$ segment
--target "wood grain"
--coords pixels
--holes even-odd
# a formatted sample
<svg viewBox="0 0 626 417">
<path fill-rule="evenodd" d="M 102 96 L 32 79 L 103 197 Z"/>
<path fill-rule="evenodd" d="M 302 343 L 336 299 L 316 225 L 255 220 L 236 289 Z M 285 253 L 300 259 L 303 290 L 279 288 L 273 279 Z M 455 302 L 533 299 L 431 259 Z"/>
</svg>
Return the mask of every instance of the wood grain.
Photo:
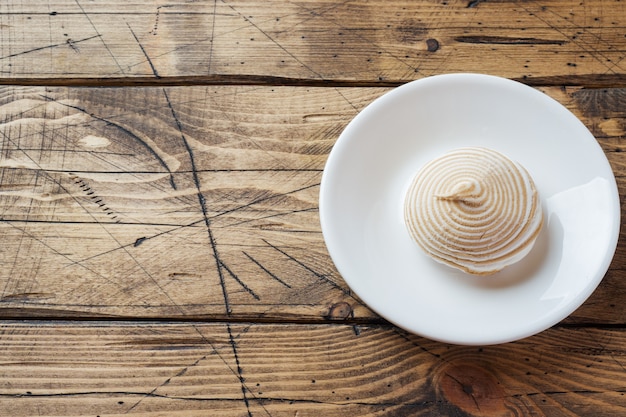
<svg viewBox="0 0 626 417">
<path fill-rule="evenodd" d="M 373 316 L 342 282 L 327 255 L 320 230 L 317 209 L 320 177 L 327 154 L 344 124 L 378 91 L 331 92 L 331 102 L 326 89 L 277 91 L 271 88 L 200 88 L 172 89 L 4 89 L 3 100 L 1 179 L 1 227 L 8 239 L 0 256 L 2 266 L 2 305 L 11 312 L 44 309 L 93 314 L 154 317 L 174 316 L 321 317 L 332 315 L 333 305 L 351 304 L 349 315 Z"/>
<path fill-rule="evenodd" d="M 374 1 L 278 1 L 226 0 L 211 2 L 114 1 L 100 2 L 72 0 L 53 0 L 43 5 L 21 1 L 0 5 L 0 76 L 9 82 L 30 82 L 34 79 L 70 83 L 112 79 L 128 83 L 132 78 L 157 81 L 169 78 L 211 82 L 220 77 L 281 82 L 326 81 L 377 82 L 401 82 L 436 74 L 455 72 L 482 72 L 544 84 L 624 84 L 626 37 L 626 12 L 624 4 L 615 0 L 494 2 L 477 0 L 408 2 L 397 0 L 382 3 Z"/>
<path fill-rule="evenodd" d="M 181 318 L 300 321 L 351 320 L 380 320 L 347 287 L 326 251 L 319 224 L 317 195 L 325 160 L 340 132 L 357 112 L 389 88 L 209 87 L 165 88 L 93 88 L 5 87 L 0 92 L 3 119 L 0 125 L 0 228 L 5 240 L 0 255 L 0 313 L 5 317 L 61 317 Z M 545 92 L 567 105 L 598 137 L 618 177 L 620 193 L 626 193 L 623 129 L 623 89 L 543 88 Z M 596 293 L 566 323 L 626 324 L 623 235 L 613 265 Z"/>
<path fill-rule="evenodd" d="M 218 415 L 292 416 L 412 416 L 445 415 L 465 416 L 574 415 L 620 416 L 626 406 L 624 368 L 626 362 L 624 332 L 607 329 L 569 329 L 551 330 L 521 342 L 485 348 L 448 346 L 406 334 L 388 326 L 360 326 L 357 334 L 351 326 L 335 325 L 214 324 L 103 323 L 50 325 L 34 322 L 5 322 L 0 327 L 0 407 L 5 415 L 168 415 L 183 416 Z M 589 376 L 581 381 L 580 374 Z"/>
<path fill-rule="evenodd" d="M 579 309 L 557 326 L 521 341 L 497 346 L 467 347 L 448 345 L 411 335 L 383 321 L 349 290 L 328 254 L 319 227 L 318 194 L 323 166 L 341 131 L 360 110 L 393 87 L 430 75 L 458 72 L 488 73 L 518 80 L 538 88 L 570 109 L 594 134 L 616 174 L 620 196 L 626 195 L 626 3 L 617 0 L 441 1 L 220 0 L 199 2 L 192 0 L 51 0 L 44 2 L 0 1 L 0 364 L 0 416 L 306 416 L 564 416 L 622 417 L 626 408 L 626 231 L 622 230 L 615 258 L 599 287 Z"/>
</svg>

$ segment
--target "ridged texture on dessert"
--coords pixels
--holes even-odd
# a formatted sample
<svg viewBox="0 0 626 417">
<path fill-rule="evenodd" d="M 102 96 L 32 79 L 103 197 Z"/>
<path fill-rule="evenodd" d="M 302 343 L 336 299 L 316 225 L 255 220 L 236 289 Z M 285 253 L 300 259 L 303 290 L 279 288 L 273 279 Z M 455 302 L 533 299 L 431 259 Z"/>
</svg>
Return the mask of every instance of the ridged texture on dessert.
<svg viewBox="0 0 626 417">
<path fill-rule="evenodd" d="M 531 249 L 543 224 L 543 217 L 538 195 L 532 178 L 522 166 L 498 152 L 484 148 L 460 148 L 427 163 L 416 175 L 407 193 L 405 203 L 405 221 L 412 238 L 434 259 L 472 274 L 483 275 L 492 274 L 522 259 Z"/>
</svg>

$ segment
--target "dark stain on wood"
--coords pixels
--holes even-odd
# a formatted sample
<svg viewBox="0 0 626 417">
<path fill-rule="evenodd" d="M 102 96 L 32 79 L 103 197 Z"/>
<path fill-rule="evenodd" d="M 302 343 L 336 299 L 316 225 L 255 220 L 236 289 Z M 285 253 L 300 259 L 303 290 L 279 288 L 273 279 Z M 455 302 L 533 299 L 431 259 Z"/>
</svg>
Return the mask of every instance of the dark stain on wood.
<svg viewBox="0 0 626 417">
<path fill-rule="evenodd" d="M 626 117 L 626 88 L 584 88 L 572 93 L 572 97 L 580 111 L 587 117 L 594 118 L 598 117 L 609 118 L 617 117 L 621 118 Z"/>
<path fill-rule="evenodd" d="M 592 133 L 597 139 L 612 138 L 618 138 L 623 136 L 626 129 L 626 88 L 584 88 L 572 93 L 571 96 L 578 110 L 586 119 L 585 123 Z M 603 145 L 605 151 L 619 152 L 623 146 L 619 143 L 612 143 L 610 147 L 608 143 Z M 607 154 L 612 165 L 616 170 L 618 164 L 623 164 L 620 158 L 614 159 Z"/>
<path fill-rule="evenodd" d="M 413 43 L 422 40 L 427 32 L 427 29 L 421 24 L 415 21 L 411 20 L 406 20 L 396 27 L 397 36 L 399 41 L 402 43 Z"/>
</svg>

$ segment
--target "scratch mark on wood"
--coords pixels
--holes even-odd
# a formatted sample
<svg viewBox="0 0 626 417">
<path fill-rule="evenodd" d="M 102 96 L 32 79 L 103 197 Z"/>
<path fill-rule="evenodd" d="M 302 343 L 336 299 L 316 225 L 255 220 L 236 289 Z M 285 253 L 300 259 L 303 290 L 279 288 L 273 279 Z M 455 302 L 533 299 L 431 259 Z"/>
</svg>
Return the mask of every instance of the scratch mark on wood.
<svg viewBox="0 0 626 417">
<path fill-rule="evenodd" d="M 412 65 L 406 62 L 405 60 L 386 49 L 381 47 L 375 40 L 355 33 L 354 36 L 366 42 L 375 48 L 376 48 L 409 69 L 413 72 L 417 72 L 418 70 L 417 66 Z M 314 9 L 311 9 L 301 5 L 297 6 L 313 14 L 317 17 L 337 7 L 350 3 L 353 0 L 347 0 L 342 2 L 337 3 L 320 13 Z M 343 31 L 351 29 L 345 27 L 343 22 L 339 22 L 327 17 L 326 21 L 334 25 Z M 383 81 L 383 77 L 379 77 L 378 82 Z"/>
<path fill-rule="evenodd" d="M 233 227 L 248 223 L 277 217 L 306 212 L 317 211 L 319 207 L 313 207 L 309 208 L 296 210 L 292 210 L 285 212 L 277 213 L 265 216 L 263 216 L 251 219 L 242 220 L 235 223 L 230 223 L 224 227 Z"/>
<path fill-rule="evenodd" d="M 231 328 L 229 323 L 227 323 L 227 329 L 229 340 L 233 353 L 236 364 L 237 374 L 241 387 L 242 394 L 244 403 L 247 411 L 248 417 L 252 417 L 249 401 L 247 395 L 247 388 L 245 384 L 245 379 L 243 376 L 243 371 L 240 363 L 237 344 L 233 336 Z"/>
<path fill-rule="evenodd" d="M 435 358 L 440 359 L 444 362 L 447 362 L 442 359 L 440 354 L 435 353 L 426 348 L 417 342 L 415 339 L 417 336 L 412 335 L 410 338 L 407 332 L 401 329 L 394 326 L 391 330 L 407 342 L 418 348 L 424 352 L 434 357 Z"/>
<path fill-rule="evenodd" d="M 249 407 L 249 390 L 246 386 L 238 352 L 238 348 L 235 340 L 232 336 L 232 332 L 228 329 L 230 338 L 235 356 L 237 370 L 233 369 L 231 364 L 216 350 L 211 341 L 206 339 L 197 328 L 193 326 L 206 343 L 217 353 L 227 367 L 233 374 L 238 376 L 241 386 L 243 396 L 249 416 L 253 415 Z M 212 233 L 210 229 L 210 220 L 208 223 L 206 204 L 204 197 L 200 191 L 200 184 L 194 159 L 193 150 L 186 141 L 180 121 L 177 116 L 166 92 L 164 91 L 165 96 L 171 111 L 187 149 L 190 158 L 192 162 L 192 170 L 198 193 L 198 198 L 203 210 L 204 220 L 210 235 Z M 147 393 L 143 393 L 144 397 L 131 406 L 127 412 L 131 412 L 139 406 L 145 398 L 154 397 L 168 397 L 157 393 L 160 387 L 168 386 L 176 377 L 185 375 L 189 367 L 183 369 L 171 377 L 167 378 L 164 382 Z M 184 313 L 183 309 L 160 287 L 158 283 L 128 251 L 129 245 L 121 245 L 106 228 L 102 226 L 109 235 L 118 245 L 117 249 L 125 251 L 130 257 L 163 292 L 169 301 L 182 313 Z M 111 211 L 106 207 L 101 206 L 104 202 L 90 186 L 85 182 L 81 183 L 76 185 L 78 185 L 82 192 L 91 200 L 105 211 Z M 21 229 L 11 223 L 10 226 L 23 231 L 22 235 L 25 239 L 30 237 L 71 262 L 75 263 L 70 257 L 59 252 L 44 242 L 38 240 L 24 229 Z M 216 243 L 211 235 L 210 239 L 214 250 L 214 255 L 221 264 L 220 271 L 222 267 L 237 280 L 238 279 L 226 265 L 219 258 Z M 80 263 L 79 266 L 90 271 L 95 275 L 115 286 L 120 287 L 119 283 L 114 282 L 96 271 L 90 269 Z M 58 179 L 52 178 L 48 172 L 42 170 L 36 175 L 45 175 L 53 181 L 57 183 L 62 190 L 69 192 Z M 104 122 L 108 125 L 113 125 L 111 122 L 103 118 L 90 114 L 93 118 Z M 144 237 L 135 240 L 135 246 L 144 242 L 148 238 Z M 225 293 L 225 305 L 228 312 L 230 312 L 230 307 Z M 86 114 L 89 114 L 85 109 L 74 107 L 76 109 Z M 76 202 L 87 211 L 85 207 L 78 201 Z M 205 357 L 203 357 L 190 366 L 193 366 Z M 251 294 L 258 299 L 260 298 L 253 292 Z M 240 285 L 242 284 L 247 288 L 244 283 L 239 280 Z M 67 193 L 73 198 L 76 199 L 71 193 Z M 123 126 L 117 126 L 120 128 L 125 129 Z M 143 395 L 138 392 L 137 395 Z M 97 220 L 93 220 L 99 224 Z"/>
<path fill-rule="evenodd" d="M 133 225 L 145 225 L 168 226 L 172 226 L 172 228 L 168 230 L 154 234 L 154 235 L 142 237 L 142 243 L 148 240 L 164 236 L 179 230 L 186 228 L 195 226 L 204 222 L 204 219 L 181 225 L 163 224 L 141 223 L 133 223 Z M 116 247 L 106 251 L 84 258 L 76 262 L 85 262 L 103 256 L 113 253 L 122 249 L 121 247 Z M 129 247 L 135 243 L 126 245 L 123 247 Z"/>
<path fill-rule="evenodd" d="M 27 153 L 22 151 L 27 158 L 40 169 L 36 174 L 45 176 L 48 180 L 54 183 L 64 192 L 77 203 L 80 207 L 84 209 L 86 214 L 92 218 L 101 228 L 107 235 L 133 262 L 152 282 L 159 290 L 173 305 L 177 305 L 171 297 L 148 270 L 133 256 L 127 248 L 127 245 L 123 245 L 110 231 L 103 223 L 98 221 L 88 208 L 83 205 L 76 196 L 72 193 L 58 180 L 41 168 L 40 164 Z M 114 282 L 96 271 L 88 268 L 79 262 L 76 262 L 67 256 L 54 249 L 49 245 L 32 235 L 30 237 L 46 246 L 57 254 L 62 256 L 72 262 L 72 264 L 76 264 L 88 270 L 108 282 L 118 287 L 121 285 Z M 19 145 L 5 134 L 1 131 L 0 133 L 19 150 Z M 21 229 L 9 222 L 5 222 L 23 233 L 27 233 L 25 229 Z M 83 189 L 85 189 L 86 184 L 83 184 Z"/>
<path fill-rule="evenodd" d="M 28 391 L 24 393 L 0 393 L 0 398 L 21 398 L 25 397 L 42 398 L 62 398 L 87 396 L 92 397 L 100 395 L 114 398 L 120 396 L 132 396 L 196 402 L 239 403 L 243 399 L 219 396 L 215 397 L 195 395 L 173 395 L 135 391 L 121 391 L 100 390 L 96 391 L 48 392 L 41 393 Z M 280 396 L 256 398 L 250 389 L 244 384 L 245 389 L 263 409 L 267 415 L 271 417 L 269 411 L 263 405 L 267 403 L 274 404 L 301 404 L 342 406 L 349 405 L 382 408 L 391 408 L 399 406 L 397 401 L 352 401 L 348 403 L 335 401 L 327 401 L 316 399 Z M 412 414 L 402 413 L 394 415 L 414 415 L 415 410 L 420 410 L 427 406 L 441 402 L 424 400 L 420 401 L 403 402 L 403 409 L 412 410 Z M 605 394 L 606 391 L 576 390 L 562 393 Z M 527 395 L 542 395 L 542 392 L 527 394 L 515 394 L 510 397 L 517 398 Z M 624 390 L 616 390 L 620 394 Z M 456 417 L 461 416 L 455 413 Z M 548 395 L 553 394 L 548 391 Z"/>
<path fill-rule="evenodd" d="M 306 186 L 284 193 L 274 194 L 264 197 L 259 198 L 249 203 L 244 204 L 234 208 L 220 212 L 211 217 L 213 219 L 219 217 L 247 208 L 251 206 L 265 201 L 284 196 L 292 194 L 312 188 L 320 185 L 320 183 L 317 183 Z"/>
<path fill-rule="evenodd" d="M 117 283 L 93 269 L 88 267 L 79 261 L 75 261 L 66 254 L 59 251 L 44 241 L 40 239 L 36 236 L 26 230 L 26 228 L 21 228 L 16 225 L 10 221 L 3 220 L 3 223 L 8 225 L 13 228 L 21 232 L 23 236 L 28 238 L 42 245 L 48 249 L 56 255 L 60 256 L 65 259 L 71 263 L 71 265 L 76 265 L 84 269 L 93 274 L 97 277 L 110 284 L 119 288 L 119 284 Z"/>
<path fill-rule="evenodd" d="M 171 226 L 173 228 L 148 236 L 142 237 L 142 243 L 148 240 L 164 236 L 184 228 L 194 227 L 206 221 L 202 219 L 183 224 L 155 223 L 134 223 L 132 224 L 139 225 Z M 277 197 L 292 194 L 318 185 L 320 184 L 315 184 L 301 188 L 288 192 L 253 201 L 254 202 L 225 211 L 219 213 L 209 218 L 210 220 L 221 216 L 230 213 L 246 208 L 254 204 Z M 314 211 L 318 209 L 317 207 L 310 208 L 299 210 L 295 210 L 283 213 L 279 213 L 259 218 L 246 220 L 237 223 L 229 224 L 222 227 L 232 227 L 241 224 L 272 217 L 276 217 L 301 212 Z M 88 261 L 98 257 L 106 255 L 121 249 L 122 248 L 117 247 L 86 258 L 81 259 L 80 262 Z M 130 244 L 125 246 L 130 246 Z"/>
<path fill-rule="evenodd" d="M 254 298 L 258 301 L 260 301 L 260 297 L 249 287 L 225 264 L 221 259 L 220 261 L 221 265 L 224 269 L 242 288 Z"/>
<path fill-rule="evenodd" d="M 606 42 L 599 36 L 588 30 L 584 27 L 577 25 L 566 18 L 560 15 L 548 7 L 542 6 L 533 2 L 542 11 L 550 14 L 558 18 L 568 26 L 577 29 L 582 33 L 586 33 L 595 39 L 597 43 L 590 43 L 579 40 L 577 36 L 573 37 L 566 33 L 565 29 L 554 24 L 547 19 L 534 12 L 523 4 L 519 4 L 527 13 L 543 23 L 547 26 L 563 36 L 567 40 L 580 48 L 591 56 L 596 61 L 606 68 L 607 72 L 615 74 L 623 71 L 619 64 L 620 61 L 614 62 L 607 56 L 598 49 L 598 44 L 606 44 Z M 613 45 L 607 45 L 609 49 Z M 617 67 L 618 71 L 615 70 Z"/>
<path fill-rule="evenodd" d="M 96 35 L 88 37 L 78 40 L 72 41 L 70 45 L 69 38 L 66 42 L 55 44 L 39 47 L 11 54 L 0 57 L 0 60 L 11 58 L 43 50 L 55 48 L 68 45 L 73 48 L 75 48 L 75 45 L 92 39 L 100 37 L 102 35 Z"/>
<path fill-rule="evenodd" d="M 358 113 L 360 110 L 337 88 L 335 88 L 335 90 L 339 96 L 341 96 L 355 111 L 355 113 Z"/>
<path fill-rule="evenodd" d="M 54 298 L 57 295 L 53 293 L 39 292 L 28 292 L 24 293 L 20 293 L 4 295 L 0 298 L 0 302 L 8 302 L 19 301 L 24 302 Z"/>
<path fill-rule="evenodd" d="M 600 340 L 595 339 L 593 335 L 591 334 L 590 333 L 588 329 L 583 329 L 584 332 L 589 336 L 589 340 L 595 340 L 598 342 L 597 344 L 599 348 L 599 353 L 603 353 L 606 352 L 609 356 L 622 370 L 622 371 L 626 372 L 626 366 L 619 361 L 611 351 L 608 351 L 607 346 L 611 341 L 611 337 L 610 339 L 603 342 L 598 341 Z"/>
<path fill-rule="evenodd" d="M 271 42 L 302 66 L 313 74 L 320 79 L 324 80 L 324 76 L 320 73 L 316 71 L 310 66 L 301 60 L 293 53 L 287 49 L 281 44 L 278 42 L 265 31 L 249 19 L 245 17 L 242 13 L 233 6 L 226 1 L 222 0 L 222 2 L 228 6 L 232 10 L 257 30 Z"/>
<path fill-rule="evenodd" d="M 211 224 L 211 220 L 209 216 L 205 197 L 201 190 L 201 184 L 196 166 L 194 153 L 183 131 L 182 125 L 175 111 L 168 95 L 166 89 L 162 89 L 168 107 L 179 131 L 180 137 L 186 150 L 190 161 L 194 184 L 196 188 L 198 201 L 200 206 L 210 245 L 215 261 L 224 302 L 225 311 L 227 315 L 231 315 L 232 311 L 229 301 L 228 293 L 226 289 L 224 273 L 222 268 L 223 262 L 221 261 Z"/>
<path fill-rule="evenodd" d="M 129 24 L 127 22 L 127 27 L 128 27 L 133 37 L 141 50 L 149 65 L 151 69 L 153 74 L 157 79 L 161 78 L 158 73 L 151 59 L 147 53 L 145 49 L 141 43 L 133 30 Z"/>
<path fill-rule="evenodd" d="M 444 375 L 449 378 L 456 383 L 460 387 L 464 394 L 470 396 L 475 406 L 478 411 L 481 411 L 480 406 L 474 394 L 474 390 L 471 384 L 466 384 L 462 382 L 457 378 L 449 373 L 445 373 Z"/>
<path fill-rule="evenodd" d="M 18 227 L 10 221 L 2 219 L 4 224 L 7 224 L 22 233 L 21 239 L 27 237 L 41 244 L 56 254 L 79 266 L 92 273 L 96 276 L 111 284 L 116 285 L 112 280 L 96 271 L 86 266 L 79 261 L 76 261 L 72 259 L 67 255 L 57 250 L 44 241 L 32 234 L 27 232 L 26 228 L 20 228 Z M 14 140 L 7 136 L 4 132 L 0 132 L 7 142 L 11 143 L 16 149 L 20 151 L 35 165 L 40 168 L 41 174 L 46 176 L 46 178 L 56 184 L 60 189 L 71 197 L 81 207 L 89 214 L 96 223 L 100 224 L 86 208 L 77 200 L 75 196 L 66 189 L 61 182 L 51 176 L 41 168 L 39 164 L 26 152 L 20 149 L 18 144 Z"/>
<path fill-rule="evenodd" d="M 78 154 L 101 155 L 121 156 L 124 157 L 131 157 L 136 155 L 132 153 L 105 151 L 87 150 L 73 149 L 71 153 Z M 94 170 L 82 171 L 79 170 L 75 171 L 70 171 L 66 169 L 46 169 L 47 172 L 64 172 L 62 173 L 79 172 L 88 173 L 99 172 Z M 68 149 L 60 148 L 51 148 L 46 149 L 46 152 L 51 153 L 66 153 Z M 21 147 L 20 150 L 27 151 L 40 151 L 40 148 L 33 148 Z M 150 171 L 152 172 L 144 171 L 134 171 L 136 173 L 151 173 L 158 174 L 158 172 Z M 107 171 L 105 172 L 121 173 L 130 172 L 132 173 L 133 171 Z M 8 151 L 14 150 L 16 149 L 7 148 Z"/>
<path fill-rule="evenodd" d="M 8 277 L 12 277 L 15 270 L 18 264 L 18 260 L 20 257 L 20 255 L 25 238 L 25 234 L 23 232 L 20 236 L 18 245 L 15 252 L 15 256 L 12 263 L 11 262 L 11 267 L 9 272 Z M 4 287 L 2 293 L 2 297 L 7 293 L 9 285 L 12 281 L 12 279 L 7 279 Z"/>
<path fill-rule="evenodd" d="M 148 153 L 156 159 L 159 164 L 166 170 L 169 175 L 170 184 L 175 191 L 177 188 L 174 178 L 173 173 L 166 162 L 152 146 L 147 142 L 129 129 L 119 124 L 90 112 L 83 108 L 65 103 L 64 103 L 46 95 L 39 95 L 46 100 L 51 101 L 66 107 L 74 109 L 87 115 L 94 119 L 105 123 L 108 125 L 118 129 L 133 139 L 149 152 Z"/>
<path fill-rule="evenodd" d="M 76 46 L 76 42 L 75 42 L 70 38 L 69 37 L 66 41 L 66 43 L 74 52 L 79 53 L 80 53 L 80 49 Z"/>
<path fill-rule="evenodd" d="M 210 37 L 209 42 L 210 46 L 209 53 L 207 69 L 207 74 L 211 75 L 211 68 L 213 60 L 214 47 L 215 31 L 216 16 L 217 4 L 217 0 L 214 0 L 213 3 L 212 20 L 212 24 Z"/>
<path fill-rule="evenodd" d="M 294 31 L 298 27 L 311 20 L 324 16 L 325 14 L 343 6 L 353 1 L 354 0 L 345 0 L 338 2 L 331 2 L 330 6 L 310 7 L 306 7 L 301 4 L 295 4 L 291 2 L 289 3 L 303 10 L 308 15 L 307 18 L 302 19 L 297 21 L 294 25 L 286 27 L 284 30 L 288 32 Z M 293 14 L 288 14 L 281 16 L 281 18 L 288 17 L 295 15 L 299 15 L 302 13 L 298 12 Z"/>
<path fill-rule="evenodd" d="M 254 263 L 258 266 L 266 273 L 272 278 L 284 286 L 291 289 L 292 287 L 274 274 L 270 271 L 263 265 L 257 260 L 255 259 L 245 251 L 242 251 L 243 254 Z"/>
<path fill-rule="evenodd" d="M 198 365 L 202 360 L 206 359 L 206 356 L 202 356 L 202 357 L 198 359 L 192 364 L 183 368 L 173 376 L 166 379 L 164 382 L 157 386 L 132 405 L 131 407 L 126 410 L 125 414 L 129 413 L 139 405 L 144 399 L 155 396 L 156 391 L 161 388 L 170 384 L 173 379 L 180 377 L 187 373 L 188 370 Z"/>
<path fill-rule="evenodd" d="M 351 291 L 342 287 L 334 281 L 323 274 L 316 271 L 298 259 L 291 255 L 286 252 L 280 248 L 263 239 L 263 242 L 280 253 L 287 257 L 291 260 L 295 262 L 303 268 L 311 273 L 319 279 L 329 284 L 333 287 L 341 291 L 345 295 L 355 299 L 358 303 L 362 305 L 362 302 L 354 297 L 351 292 Z"/>
<path fill-rule="evenodd" d="M 69 178 L 75 182 L 81 189 L 94 203 L 98 205 L 107 216 L 109 216 L 119 224 L 120 220 L 113 210 L 109 207 L 103 202 L 102 198 L 95 194 L 95 192 L 87 182 L 83 179 L 71 173 Z"/>
<path fill-rule="evenodd" d="M 109 47 L 104 40 L 101 34 L 98 30 L 90 17 L 86 12 L 78 0 L 75 0 L 76 5 L 78 6 L 82 13 L 85 17 L 100 39 L 103 45 L 115 63 L 121 73 L 124 74 L 124 71 L 117 59 Z"/>
</svg>

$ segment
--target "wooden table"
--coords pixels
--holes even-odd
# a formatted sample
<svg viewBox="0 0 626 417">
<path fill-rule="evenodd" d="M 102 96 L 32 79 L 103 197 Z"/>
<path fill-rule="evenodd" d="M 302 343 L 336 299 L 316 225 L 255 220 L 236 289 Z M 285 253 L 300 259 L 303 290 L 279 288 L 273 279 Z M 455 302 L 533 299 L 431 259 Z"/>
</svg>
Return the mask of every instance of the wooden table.
<svg viewBox="0 0 626 417">
<path fill-rule="evenodd" d="M 626 414 L 626 261 L 622 236 L 614 261 L 599 288 L 574 314 L 549 330 L 515 343 L 481 347 L 449 346 L 409 334 L 382 320 L 351 292 L 329 258 L 319 226 L 318 203 L 320 179 L 327 156 L 342 129 L 365 106 L 395 86 L 431 75 L 458 72 L 487 73 L 522 81 L 557 99 L 581 119 L 601 144 L 615 172 L 621 193 L 626 192 L 626 2 L 605 0 L 575 1 L 332 1 L 224 0 L 218 1 L 52 0 L 45 2 L 13 1 L 0 2 L 0 386 L 0 416 L 365 416 L 622 416 Z"/>
</svg>

